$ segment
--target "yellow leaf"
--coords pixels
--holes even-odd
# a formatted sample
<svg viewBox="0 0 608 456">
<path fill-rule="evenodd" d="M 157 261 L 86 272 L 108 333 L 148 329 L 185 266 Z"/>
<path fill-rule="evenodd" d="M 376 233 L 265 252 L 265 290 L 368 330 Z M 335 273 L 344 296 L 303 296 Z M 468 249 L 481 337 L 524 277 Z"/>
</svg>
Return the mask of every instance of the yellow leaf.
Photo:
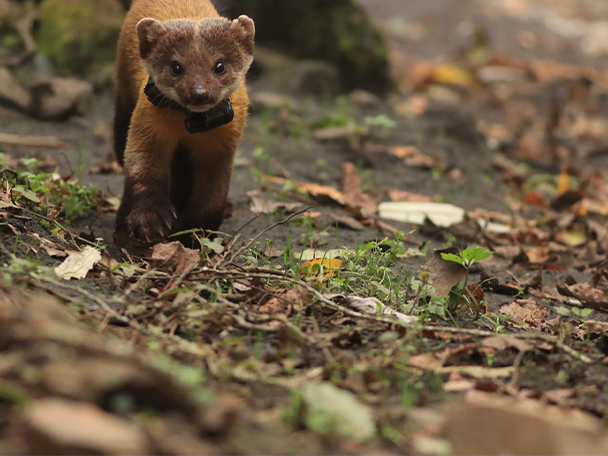
<svg viewBox="0 0 608 456">
<path fill-rule="evenodd" d="M 558 185 L 558 194 L 561 195 L 565 193 L 570 190 L 570 179 L 569 175 L 565 172 L 562 172 L 560 175 Z"/>
<path fill-rule="evenodd" d="M 344 261 L 337 259 L 323 259 L 320 258 L 307 261 L 300 267 L 300 273 L 306 276 L 313 277 L 318 277 L 318 283 L 325 283 L 327 278 L 335 276 L 337 272 L 341 269 Z"/>
<path fill-rule="evenodd" d="M 458 67 L 453 65 L 440 65 L 435 69 L 434 76 L 435 81 L 442 84 L 453 85 L 462 85 L 466 86 L 472 83 L 473 79 L 469 72 Z"/>
<path fill-rule="evenodd" d="M 587 242 L 587 234 L 584 228 L 577 228 L 573 230 L 562 232 L 563 240 L 568 246 L 573 247 L 579 247 L 585 245 Z"/>
</svg>

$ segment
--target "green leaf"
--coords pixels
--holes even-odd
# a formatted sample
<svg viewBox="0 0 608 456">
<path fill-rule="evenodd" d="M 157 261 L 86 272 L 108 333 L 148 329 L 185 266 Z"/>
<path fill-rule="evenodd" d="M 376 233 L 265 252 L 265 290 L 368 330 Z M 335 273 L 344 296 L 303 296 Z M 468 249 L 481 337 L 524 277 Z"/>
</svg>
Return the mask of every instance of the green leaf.
<svg viewBox="0 0 608 456">
<path fill-rule="evenodd" d="M 494 254 L 494 252 L 490 251 L 483 247 L 479 247 L 475 248 L 468 248 L 461 252 L 460 255 L 465 262 L 471 263 L 483 260 L 488 258 Z"/>
<path fill-rule="evenodd" d="M 37 197 L 35 193 L 30 190 L 27 190 L 23 188 L 16 188 L 12 191 L 16 191 L 19 193 L 25 198 L 35 203 L 40 203 L 40 199 Z"/>
<path fill-rule="evenodd" d="M 463 265 L 463 259 L 459 256 L 454 254 L 448 253 L 441 253 L 441 256 L 443 260 L 457 263 L 461 265 Z"/>
<path fill-rule="evenodd" d="M 578 308 L 574 307 L 576 308 L 572 308 L 572 312 L 576 315 L 580 317 L 585 318 L 592 314 L 593 313 L 593 309 L 583 308 Z"/>
</svg>

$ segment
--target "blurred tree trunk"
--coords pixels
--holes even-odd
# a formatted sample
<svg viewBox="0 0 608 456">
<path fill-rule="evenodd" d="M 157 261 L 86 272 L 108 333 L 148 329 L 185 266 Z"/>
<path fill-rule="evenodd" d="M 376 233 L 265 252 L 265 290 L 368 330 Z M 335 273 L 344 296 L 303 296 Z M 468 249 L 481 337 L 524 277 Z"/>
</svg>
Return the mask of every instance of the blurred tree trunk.
<svg viewBox="0 0 608 456">
<path fill-rule="evenodd" d="M 330 62 L 338 67 L 343 88 L 348 89 L 359 87 L 378 92 L 384 92 L 388 86 L 388 49 L 384 37 L 375 27 L 366 13 L 356 4 L 355 0 L 302 0 L 298 1 L 272 0 L 232 0 L 234 15 L 247 14 L 256 21 L 256 38 L 258 43 L 276 48 L 297 57 L 322 59 Z"/>
<path fill-rule="evenodd" d="M 339 69 L 342 88 L 348 90 L 359 87 L 378 92 L 384 92 L 389 85 L 388 66 L 388 50 L 384 37 L 354 0 L 211 0 L 222 14 L 234 17 L 244 13 L 250 16 L 256 21 L 256 39 L 257 43 L 275 48 L 295 57 L 321 59 L 332 63 Z M 120 0 L 127 7 L 132 0 Z"/>
</svg>

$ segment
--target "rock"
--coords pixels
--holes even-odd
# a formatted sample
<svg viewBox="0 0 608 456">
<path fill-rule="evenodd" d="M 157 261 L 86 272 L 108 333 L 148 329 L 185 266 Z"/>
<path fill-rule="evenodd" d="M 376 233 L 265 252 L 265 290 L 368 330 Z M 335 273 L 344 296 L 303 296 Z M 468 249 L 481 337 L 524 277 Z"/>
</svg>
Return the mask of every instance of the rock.
<svg viewBox="0 0 608 456">
<path fill-rule="evenodd" d="M 250 100 L 252 109 L 257 112 L 261 112 L 267 109 L 279 110 L 284 109 L 288 109 L 293 112 L 297 112 L 301 109 L 294 98 L 272 92 L 263 92 L 255 91 L 250 94 Z"/>
<path fill-rule="evenodd" d="M 354 105 L 361 109 L 378 108 L 382 103 L 382 99 L 374 94 L 368 91 L 359 89 L 353 91 L 350 95 L 350 97 Z"/>
<path fill-rule="evenodd" d="M 47 56 L 60 72 L 69 73 L 75 73 L 81 75 L 94 74 L 97 67 L 114 61 L 115 57 L 117 38 L 123 22 L 125 13 L 123 5 L 117 0 L 97 0 L 93 1 L 71 0 L 44 0 L 39 7 L 39 19 L 40 25 L 36 31 L 35 35 L 38 51 Z"/>
<path fill-rule="evenodd" d="M 27 110 L 31 99 L 30 94 L 15 81 L 10 71 L 6 68 L 0 66 L 0 105 L 4 105 L 8 107 L 15 108 L 23 111 Z"/>
<path fill-rule="evenodd" d="M 37 454 L 100 454 L 104 455 L 125 454 L 139 455 L 148 453 L 148 441 L 143 431 L 131 423 L 106 412 L 91 404 L 72 402 L 60 399 L 42 399 L 34 403 L 25 413 L 23 429 L 30 451 Z"/>
<path fill-rule="evenodd" d="M 248 14 L 256 20 L 256 42 L 285 52 L 294 57 L 309 59 L 321 59 L 337 67 L 339 72 L 341 89 L 350 90 L 359 87 L 369 90 L 383 92 L 389 86 L 388 51 L 385 38 L 372 23 L 369 17 L 355 0 L 313 0 L 294 2 L 282 0 L 234 0 L 236 14 Z"/>
<path fill-rule="evenodd" d="M 340 89 L 340 76 L 336 66 L 326 62 L 315 60 L 301 62 L 298 66 L 298 70 L 291 84 L 291 90 L 297 93 L 306 93 L 318 95 L 323 95 L 334 94 Z"/>
<path fill-rule="evenodd" d="M 53 78 L 49 78 L 37 82 L 31 87 L 32 99 L 29 108 L 29 113 L 33 116 L 45 120 L 64 120 L 73 115 L 84 115 L 89 107 L 92 100 L 93 92 L 93 88 L 89 83 L 75 79 Z"/>
</svg>

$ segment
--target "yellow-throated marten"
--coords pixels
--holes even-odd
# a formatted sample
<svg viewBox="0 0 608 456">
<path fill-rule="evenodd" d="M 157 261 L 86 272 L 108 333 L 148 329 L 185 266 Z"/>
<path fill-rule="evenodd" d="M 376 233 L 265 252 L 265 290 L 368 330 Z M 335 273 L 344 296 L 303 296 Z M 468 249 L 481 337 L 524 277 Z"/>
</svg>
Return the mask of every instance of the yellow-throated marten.
<svg viewBox="0 0 608 456">
<path fill-rule="evenodd" d="M 246 15 L 232 21 L 220 16 L 209 0 L 135 0 L 126 18 L 118 43 L 116 113 L 115 118 L 115 150 L 118 160 L 124 167 L 125 182 L 123 200 L 116 220 L 116 238 L 149 245 L 161 240 L 171 233 L 196 228 L 217 230 L 223 220 L 235 154 L 245 126 L 249 103 L 245 82 L 245 76 L 253 60 L 255 25 Z"/>
</svg>

